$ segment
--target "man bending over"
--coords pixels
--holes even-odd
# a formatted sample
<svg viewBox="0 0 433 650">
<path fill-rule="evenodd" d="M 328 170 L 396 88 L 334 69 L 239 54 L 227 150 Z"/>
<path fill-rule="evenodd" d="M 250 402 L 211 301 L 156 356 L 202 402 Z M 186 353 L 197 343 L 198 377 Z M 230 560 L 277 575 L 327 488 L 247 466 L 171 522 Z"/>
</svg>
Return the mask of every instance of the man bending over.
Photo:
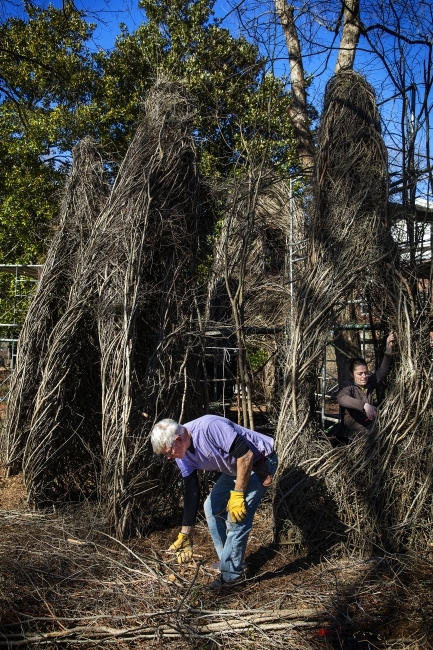
<svg viewBox="0 0 433 650">
<path fill-rule="evenodd" d="M 189 561 L 193 553 L 193 542 L 192 535 L 200 500 L 199 480 L 197 470 L 215 470 L 222 473 L 205 502 L 204 509 L 209 529 L 220 563 L 220 575 L 210 587 L 215 590 L 227 584 L 242 580 L 244 555 L 255 512 L 272 479 L 277 467 L 277 456 L 273 449 L 274 442 L 272 438 L 237 425 L 225 418 L 213 415 L 206 415 L 182 425 L 171 419 L 165 419 L 156 424 L 150 436 L 154 452 L 175 460 L 182 474 L 184 486 L 184 512 L 181 531 L 170 549 L 176 551 L 178 563 Z"/>
</svg>

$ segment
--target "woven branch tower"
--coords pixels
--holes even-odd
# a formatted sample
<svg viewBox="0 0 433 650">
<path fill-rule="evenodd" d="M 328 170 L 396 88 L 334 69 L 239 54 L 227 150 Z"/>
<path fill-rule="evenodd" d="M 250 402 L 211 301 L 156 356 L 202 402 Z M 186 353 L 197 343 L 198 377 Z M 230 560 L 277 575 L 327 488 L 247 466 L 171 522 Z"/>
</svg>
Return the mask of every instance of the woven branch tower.
<svg viewBox="0 0 433 650">
<path fill-rule="evenodd" d="M 280 466 L 274 500 L 277 537 L 299 551 L 314 554 L 327 552 L 366 555 L 381 549 L 393 552 L 407 548 L 419 550 L 427 548 L 432 514 L 431 471 L 433 457 L 431 439 L 433 417 L 431 395 L 428 324 L 425 318 L 418 316 L 410 284 L 403 279 L 387 219 L 387 162 L 373 90 L 361 76 L 351 71 L 338 73 L 328 84 L 320 130 L 316 164 L 314 204 L 308 262 L 296 286 L 295 317 L 289 325 L 290 336 L 285 365 L 286 386 L 278 425 L 277 438 Z M 398 333 L 399 353 L 380 414 L 371 433 L 348 446 L 333 449 L 319 429 L 314 416 L 314 394 L 323 351 L 330 331 L 345 303 L 345 299 L 353 294 L 368 295 L 373 310 Z"/>
<path fill-rule="evenodd" d="M 235 326 L 228 300 L 225 275 L 230 283 L 237 283 L 241 265 L 245 266 L 244 275 L 243 302 L 246 326 L 269 327 L 284 323 L 288 308 L 289 295 L 286 289 L 289 271 L 286 263 L 291 232 L 295 241 L 304 238 L 304 215 L 290 195 L 289 185 L 271 171 L 258 168 L 251 173 L 251 178 L 239 179 L 227 192 L 230 198 L 226 205 L 224 223 L 215 245 L 214 262 L 209 287 L 209 322 L 211 326 L 220 323 Z"/>
<path fill-rule="evenodd" d="M 112 249 L 104 264 L 103 277 L 98 289 L 100 295 L 98 321 L 102 369 L 102 429 L 103 463 L 102 483 L 110 512 L 119 537 L 129 532 L 131 521 L 141 517 L 139 493 L 146 493 L 154 470 L 150 469 L 152 455 L 148 445 L 148 435 L 153 422 L 168 415 L 183 420 L 203 412 L 203 402 L 196 374 L 200 352 L 200 339 L 193 334 L 192 321 L 196 312 L 196 268 L 201 238 L 200 191 L 192 129 L 194 106 L 180 87 L 159 83 L 147 99 L 144 119 L 139 126 L 121 167 L 109 200 L 101 218 L 113 224 L 110 234 Z M 148 517 L 152 513 L 147 494 Z"/>
<path fill-rule="evenodd" d="M 82 265 L 83 251 L 97 216 L 108 194 L 108 187 L 103 168 L 103 162 L 96 145 L 90 137 L 85 137 L 73 150 L 73 163 L 62 201 L 56 233 L 51 244 L 35 296 L 31 304 L 21 332 L 17 365 L 13 375 L 6 420 L 3 430 L 2 452 L 9 475 L 21 470 L 23 452 L 28 439 L 32 417 L 34 412 L 36 396 L 50 351 L 50 336 L 68 305 L 69 295 L 74 279 Z"/>
</svg>

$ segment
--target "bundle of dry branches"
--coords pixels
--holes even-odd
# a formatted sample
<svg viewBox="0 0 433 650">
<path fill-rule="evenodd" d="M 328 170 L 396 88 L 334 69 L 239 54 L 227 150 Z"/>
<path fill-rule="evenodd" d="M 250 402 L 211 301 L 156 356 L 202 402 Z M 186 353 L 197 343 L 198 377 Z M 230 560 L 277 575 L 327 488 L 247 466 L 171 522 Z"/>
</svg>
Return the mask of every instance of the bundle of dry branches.
<svg viewBox="0 0 433 650">
<path fill-rule="evenodd" d="M 0 647 L 104 647 L 111 644 L 118 648 L 178 648 L 180 640 L 186 649 L 206 645 L 243 650 L 247 647 L 263 650 L 278 648 L 298 650 L 316 650 L 327 643 L 328 647 L 359 648 L 361 640 L 375 648 L 426 648 L 432 631 L 432 564 L 411 556 L 395 558 L 376 557 L 366 560 L 325 562 L 312 566 L 294 560 L 284 549 L 272 554 L 271 548 L 261 546 L 269 537 L 267 519 L 262 509 L 247 561 L 258 561 L 259 567 L 252 579 L 217 596 L 208 591 L 207 586 L 216 576 L 210 565 L 211 538 L 201 522 L 196 529 L 196 542 L 204 556 L 200 562 L 179 568 L 173 556 L 159 552 L 168 530 L 155 532 L 149 537 L 121 543 L 107 533 L 105 513 L 96 504 L 83 504 L 63 509 L 61 513 L 0 512 Z"/>
<path fill-rule="evenodd" d="M 368 439 L 357 442 L 354 458 L 357 470 L 354 481 L 358 492 L 363 495 L 370 516 L 377 523 L 379 540 L 383 547 L 397 552 L 409 548 L 423 554 L 431 548 L 433 515 L 433 447 L 431 443 L 433 428 L 432 370 L 433 364 L 431 347 L 429 314 L 421 313 L 416 308 L 414 298 L 407 285 L 407 281 L 397 272 L 388 286 L 383 286 L 383 291 L 388 290 L 387 317 L 399 334 L 399 352 L 394 375 L 389 383 L 386 399 L 381 408 L 376 426 Z M 359 477 L 364 474 L 362 485 L 358 485 Z"/>
<path fill-rule="evenodd" d="M 402 279 L 386 218 L 387 196 L 387 167 L 373 91 L 362 77 L 349 70 L 335 76 L 328 85 L 319 141 L 315 187 L 315 203 L 309 261 L 296 287 L 295 311 L 285 365 L 287 385 L 283 399 L 277 435 L 277 446 L 280 456 L 280 469 L 275 497 L 277 532 L 280 540 L 314 554 L 330 550 L 369 555 L 376 547 L 393 551 L 409 547 L 419 549 L 427 547 L 432 509 L 431 484 L 432 450 L 429 440 L 433 417 L 432 413 L 428 326 L 426 315 L 417 313 L 408 283 Z M 353 295 L 367 296 L 372 310 L 398 332 L 400 353 L 381 414 L 370 434 L 345 447 L 333 449 L 318 428 L 314 414 L 314 392 L 326 340 L 339 312 Z"/>
<path fill-rule="evenodd" d="M 297 202 L 291 195 L 289 185 L 270 170 L 257 169 L 251 172 L 250 177 L 237 180 L 226 192 L 230 195 L 225 211 L 222 229 L 215 246 L 215 257 L 209 287 L 209 325 L 225 323 L 235 326 L 235 317 L 230 309 L 228 291 L 241 287 L 245 326 L 270 327 L 284 324 L 286 318 L 288 297 L 285 288 L 289 275 L 288 260 L 290 241 L 298 242 L 304 238 L 304 214 Z"/>
<path fill-rule="evenodd" d="M 106 199 L 107 189 L 102 160 L 95 144 L 90 137 L 86 137 L 73 149 L 73 163 L 62 201 L 56 233 L 51 244 L 35 296 L 31 304 L 21 333 L 17 365 L 12 377 L 6 420 L 2 435 L 2 455 L 9 474 L 14 474 L 21 468 L 22 454 L 28 437 L 35 404 L 36 395 L 50 350 L 49 336 L 68 305 L 69 294 L 74 278 L 82 265 L 83 251 L 97 215 Z"/>
</svg>

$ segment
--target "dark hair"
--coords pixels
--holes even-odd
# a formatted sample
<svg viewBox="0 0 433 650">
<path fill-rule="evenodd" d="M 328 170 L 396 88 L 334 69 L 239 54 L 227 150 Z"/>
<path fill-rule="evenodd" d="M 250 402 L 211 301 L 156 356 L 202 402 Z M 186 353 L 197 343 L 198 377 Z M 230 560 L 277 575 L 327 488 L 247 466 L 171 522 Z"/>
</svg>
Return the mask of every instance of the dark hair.
<svg viewBox="0 0 433 650">
<path fill-rule="evenodd" d="M 359 357 L 350 359 L 349 364 L 349 370 L 352 376 L 353 376 L 354 369 L 359 366 L 366 366 L 367 368 L 367 363 L 365 359 Z"/>
</svg>

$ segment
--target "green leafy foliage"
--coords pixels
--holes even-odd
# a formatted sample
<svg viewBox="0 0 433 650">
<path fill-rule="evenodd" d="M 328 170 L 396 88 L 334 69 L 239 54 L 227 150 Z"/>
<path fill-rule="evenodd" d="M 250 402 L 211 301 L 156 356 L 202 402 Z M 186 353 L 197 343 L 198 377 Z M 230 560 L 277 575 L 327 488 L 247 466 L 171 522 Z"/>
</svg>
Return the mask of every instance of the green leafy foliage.
<svg viewBox="0 0 433 650">
<path fill-rule="evenodd" d="M 64 10 L 49 9 L 43 10 L 28 5 L 26 18 L 10 18 L 0 25 L 0 159 L 0 264 L 33 264 L 42 263 L 52 235 L 52 225 L 55 221 L 62 189 L 67 174 L 70 149 L 81 134 L 76 117 L 77 107 L 88 100 L 97 75 L 92 53 L 84 46 L 91 33 L 91 28 L 73 8 L 66 4 Z M 2 322 L 19 322 L 23 320 L 28 304 L 27 296 L 34 288 L 32 281 L 22 277 L 18 279 L 1 273 L 0 278 L 0 313 Z"/>
<path fill-rule="evenodd" d="M 292 126 L 289 121 L 287 109 L 290 98 L 282 81 L 267 72 L 267 62 L 260 55 L 257 47 L 242 37 L 236 38 L 212 20 L 212 3 L 207 0 L 188 2 L 184 0 L 170 0 L 166 2 L 151 0 L 141 0 L 140 5 L 145 9 L 149 22 L 130 38 L 135 39 L 139 33 L 146 36 L 158 50 L 158 58 L 149 56 L 156 74 L 168 74 L 183 79 L 197 99 L 197 134 L 201 149 L 201 167 L 204 174 L 208 176 L 231 174 L 247 156 L 261 162 L 263 158 L 270 164 L 279 165 L 283 172 L 296 164 Z"/>
<path fill-rule="evenodd" d="M 253 372 L 258 370 L 265 364 L 269 357 L 268 352 L 264 349 L 260 347 L 255 343 L 248 342 L 247 347 L 247 354 L 249 363 Z"/>
<path fill-rule="evenodd" d="M 77 139 L 78 133 L 74 114 L 77 108 L 90 94 L 95 77 L 91 53 L 83 45 L 90 36 L 91 29 L 77 12 L 65 4 L 65 10 L 48 9 L 42 10 L 29 6 L 27 19 L 16 18 L 8 20 L 0 26 L 0 39 L 3 45 L 0 51 L 0 160 L 0 263 L 38 263 L 43 258 L 50 235 L 50 224 L 56 215 L 60 192 L 66 175 L 65 157 Z"/>
</svg>

